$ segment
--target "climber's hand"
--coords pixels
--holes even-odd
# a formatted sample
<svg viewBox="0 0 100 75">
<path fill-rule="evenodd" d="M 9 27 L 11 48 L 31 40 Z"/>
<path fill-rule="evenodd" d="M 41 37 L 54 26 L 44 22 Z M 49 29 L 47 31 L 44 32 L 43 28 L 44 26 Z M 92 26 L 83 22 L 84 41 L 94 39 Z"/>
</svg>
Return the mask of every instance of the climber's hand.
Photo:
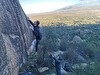
<svg viewBox="0 0 100 75">
<path fill-rule="evenodd" d="M 31 20 L 29 19 L 31 18 L 27 17 L 28 20 Z"/>
</svg>

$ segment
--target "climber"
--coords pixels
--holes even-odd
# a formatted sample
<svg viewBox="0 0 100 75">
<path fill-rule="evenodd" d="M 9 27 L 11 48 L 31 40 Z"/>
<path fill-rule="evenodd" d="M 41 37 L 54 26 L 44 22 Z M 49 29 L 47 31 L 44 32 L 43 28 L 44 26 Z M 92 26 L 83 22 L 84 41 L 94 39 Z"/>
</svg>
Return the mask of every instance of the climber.
<svg viewBox="0 0 100 75">
<path fill-rule="evenodd" d="M 41 40 L 42 36 L 41 34 L 39 24 L 41 23 L 39 21 L 35 21 L 34 23 L 29 19 L 28 19 L 31 25 L 32 25 L 31 30 L 32 28 L 33 35 L 35 35 L 36 40 L 35 49 L 37 53 L 38 49 L 38 45 L 40 40 Z"/>
<path fill-rule="evenodd" d="M 58 55 L 56 58 L 53 54 L 52 57 L 53 58 L 55 62 L 55 66 L 57 74 L 58 75 L 62 75 L 61 72 L 61 62 L 62 60 L 60 56 Z"/>
</svg>

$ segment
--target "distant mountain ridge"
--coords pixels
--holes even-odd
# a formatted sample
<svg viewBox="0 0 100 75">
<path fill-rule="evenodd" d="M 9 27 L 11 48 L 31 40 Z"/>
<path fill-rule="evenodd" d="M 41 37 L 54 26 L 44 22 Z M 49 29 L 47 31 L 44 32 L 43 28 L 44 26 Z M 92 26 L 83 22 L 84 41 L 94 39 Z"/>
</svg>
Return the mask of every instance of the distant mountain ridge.
<svg viewBox="0 0 100 75">
<path fill-rule="evenodd" d="M 85 2 L 87 1 L 79 3 L 71 6 L 65 7 L 61 9 L 56 10 L 56 11 L 60 11 L 73 10 L 100 10 L 100 1 L 99 0 L 95 1 L 89 1 Z"/>
</svg>

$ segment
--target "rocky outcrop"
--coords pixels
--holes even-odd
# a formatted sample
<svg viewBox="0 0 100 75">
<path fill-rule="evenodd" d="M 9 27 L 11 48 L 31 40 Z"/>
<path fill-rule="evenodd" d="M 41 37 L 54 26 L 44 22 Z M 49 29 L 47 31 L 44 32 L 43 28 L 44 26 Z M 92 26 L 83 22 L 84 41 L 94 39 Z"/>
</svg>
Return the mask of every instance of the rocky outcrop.
<svg viewBox="0 0 100 75">
<path fill-rule="evenodd" d="M 38 71 L 41 73 L 46 71 L 50 69 L 47 67 L 40 67 L 39 69 L 38 67 Z"/>
<path fill-rule="evenodd" d="M 83 41 L 80 37 L 76 35 L 76 37 L 75 35 L 72 41 L 76 43 L 82 43 Z"/>
<path fill-rule="evenodd" d="M 0 0 L 0 75 L 18 75 L 19 66 L 23 63 L 25 63 L 27 59 L 27 51 L 31 43 L 32 36 L 30 35 L 32 35 L 30 30 L 29 29 L 27 18 L 24 13 L 20 5 L 18 0 Z"/>
</svg>

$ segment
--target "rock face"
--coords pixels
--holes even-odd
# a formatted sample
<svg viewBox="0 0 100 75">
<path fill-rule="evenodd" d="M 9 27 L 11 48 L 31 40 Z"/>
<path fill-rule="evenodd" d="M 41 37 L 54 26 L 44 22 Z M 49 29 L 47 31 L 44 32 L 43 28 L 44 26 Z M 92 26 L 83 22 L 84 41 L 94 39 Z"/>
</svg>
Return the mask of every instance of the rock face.
<svg viewBox="0 0 100 75">
<path fill-rule="evenodd" d="M 32 35 L 30 29 L 29 31 L 29 26 L 28 26 L 29 24 L 27 20 L 27 18 L 24 13 L 20 5 L 18 0 L 0 0 L 0 75 L 18 75 L 19 66 L 23 63 L 25 63 L 27 59 L 27 50 L 28 50 L 32 40 L 31 35 Z"/>
</svg>

